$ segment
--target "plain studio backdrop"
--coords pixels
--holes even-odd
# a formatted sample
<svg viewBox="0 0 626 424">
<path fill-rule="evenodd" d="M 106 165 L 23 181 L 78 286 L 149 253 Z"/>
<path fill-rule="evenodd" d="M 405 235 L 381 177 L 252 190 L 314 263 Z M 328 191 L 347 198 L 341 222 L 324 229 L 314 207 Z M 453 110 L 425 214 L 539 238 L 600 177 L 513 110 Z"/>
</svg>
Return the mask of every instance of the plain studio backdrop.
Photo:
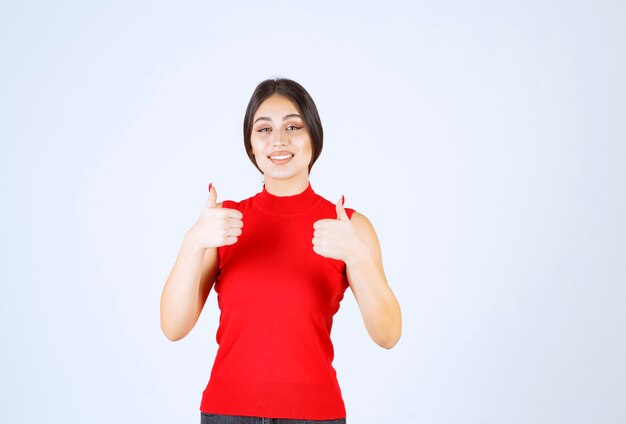
<svg viewBox="0 0 626 424">
<path fill-rule="evenodd" d="M 215 334 L 220 316 L 213 291 L 195 329 L 184 339 L 173 344 L 160 332 L 159 298 L 184 236 L 205 206 L 209 181 L 217 187 L 218 200 L 247 198 L 261 190 L 261 177 L 245 155 L 242 139 L 243 113 L 254 87 L 265 78 L 289 77 L 304 85 L 317 103 L 325 130 L 324 150 L 310 177 L 314 190 L 333 202 L 344 193 L 347 205 L 368 216 L 379 233 L 386 273 L 403 309 L 403 336 L 391 351 L 380 348 L 369 339 L 351 291 L 347 291 L 333 326 L 336 368 L 351 423 L 626 423 L 626 224 L 626 4 L 622 1 L 482 1 L 468 2 L 124 2 L 4 2 L 0 5 L 1 275 L 0 423 L 200 423 L 199 403 L 217 350 Z"/>
</svg>

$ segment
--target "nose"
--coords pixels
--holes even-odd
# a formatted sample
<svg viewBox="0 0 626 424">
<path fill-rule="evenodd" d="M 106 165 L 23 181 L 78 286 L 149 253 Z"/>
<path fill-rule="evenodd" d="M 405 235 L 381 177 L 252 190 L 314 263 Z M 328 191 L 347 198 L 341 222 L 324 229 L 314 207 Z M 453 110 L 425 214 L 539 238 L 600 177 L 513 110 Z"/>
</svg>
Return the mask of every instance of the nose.
<svg viewBox="0 0 626 424">
<path fill-rule="evenodd" d="M 282 131 L 276 131 L 275 133 L 276 135 L 273 142 L 273 146 L 286 146 L 290 144 L 289 135 Z"/>
</svg>

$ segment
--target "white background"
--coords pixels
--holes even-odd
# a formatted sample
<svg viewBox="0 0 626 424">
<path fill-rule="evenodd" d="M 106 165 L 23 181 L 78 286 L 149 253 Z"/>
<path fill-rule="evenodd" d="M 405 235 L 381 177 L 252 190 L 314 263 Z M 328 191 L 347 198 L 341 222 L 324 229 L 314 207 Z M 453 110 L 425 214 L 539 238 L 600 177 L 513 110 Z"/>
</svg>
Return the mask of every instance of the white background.
<svg viewBox="0 0 626 424">
<path fill-rule="evenodd" d="M 317 102 L 325 129 L 325 148 L 310 178 L 315 191 L 332 201 L 345 193 L 347 205 L 367 215 L 379 233 L 388 279 L 403 308 L 403 338 L 390 352 L 375 345 L 367 336 L 351 292 L 347 292 L 333 329 L 338 374 L 351 423 L 626 423 L 626 224 L 626 3 L 621 1 L 329 2 L 100 2 L 4 1 L 0 5 L 0 173 L 1 177 L 0 298 L 0 423 L 198 423 L 201 393 L 207 383 L 216 348 L 215 335 L 219 316 L 214 292 L 193 332 L 175 344 L 164 338 L 159 325 L 159 297 L 186 231 L 194 223 L 206 201 L 208 182 L 214 182 L 220 199 L 245 199 L 260 190 L 260 175 L 245 156 L 242 139 L 243 113 L 253 89 L 263 79 L 284 75 L 303 84 Z"/>
</svg>

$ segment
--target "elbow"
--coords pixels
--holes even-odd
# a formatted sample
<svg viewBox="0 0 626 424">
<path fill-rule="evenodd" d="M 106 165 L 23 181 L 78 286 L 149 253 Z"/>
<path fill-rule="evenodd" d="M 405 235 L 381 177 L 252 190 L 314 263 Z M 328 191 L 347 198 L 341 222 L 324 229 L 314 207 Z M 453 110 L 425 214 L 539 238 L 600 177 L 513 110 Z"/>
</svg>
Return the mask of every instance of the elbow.
<svg viewBox="0 0 626 424">
<path fill-rule="evenodd" d="M 161 325 L 161 329 L 163 333 L 167 339 L 173 342 L 180 340 L 182 337 L 168 330 L 162 326 Z"/>
<path fill-rule="evenodd" d="M 402 329 L 402 322 L 401 315 L 398 314 L 394 319 L 387 321 L 386 325 L 381 325 L 377 330 L 379 331 L 371 331 L 370 335 L 375 343 L 381 347 L 390 350 L 397 344 L 401 337 Z"/>
<path fill-rule="evenodd" d="M 173 342 L 183 339 L 190 332 L 193 327 L 193 325 L 186 316 L 181 316 L 173 311 L 168 310 L 162 306 L 160 316 L 160 326 L 161 330 L 167 339 Z"/>
<path fill-rule="evenodd" d="M 164 334 L 168 340 L 174 342 L 182 339 L 184 336 L 177 335 L 163 331 Z"/>
<path fill-rule="evenodd" d="M 184 333 L 180 331 L 177 331 L 166 324 L 165 322 L 161 321 L 161 329 L 163 333 L 167 339 L 173 342 L 183 339 L 186 335 L 188 333 Z"/>
<path fill-rule="evenodd" d="M 397 343 L 399 339 L 395 339 L 397 340 L 393 341 L 378 345 L 388 350 L 389 350 L 393 348 Z"/>
<path fill-rule="evenodd" d="M 401 326 L 397 326 L 396 328 L 390 329 L 382 333 L 377 334 L 376 336 L 370 335 L 372 339 L 376 344 L 385 349 L 389 350 L 395 346 L 398 342 L 401 336 Z"/>
<path fill-rule="evenodd" d="M 398 335 L 393 335 L 388 337 L 377 339 L 379 340 L 373 340 L 375 341 L 377 345 L 388 350 L 392 349 L 398 342 L 400 338 L 400 333 L 396 334 Z"/>
</svg>

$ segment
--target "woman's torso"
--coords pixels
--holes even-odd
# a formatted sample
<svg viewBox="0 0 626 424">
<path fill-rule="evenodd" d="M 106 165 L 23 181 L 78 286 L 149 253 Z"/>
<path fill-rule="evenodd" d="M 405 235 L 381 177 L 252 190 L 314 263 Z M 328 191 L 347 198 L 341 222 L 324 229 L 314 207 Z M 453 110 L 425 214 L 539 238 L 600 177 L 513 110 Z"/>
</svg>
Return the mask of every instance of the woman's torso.
<svg viewBox="0 0 626 424">
<path fill-rule="evenodd" d="M 241 202 L 224 201 L 223 207 L 237 209 L 243 213 L 243 233 L 234 245 L 219 248 L 219 270 L 215 287 L 221 312 L 217 338 L 219 346 L 209 382 L 204 392 L 200 410 L 206 413 L 306 419 L 330 419 L 345 418 L 345 408 L 332 363 L 334 353 L 330 335 L 333 317 L 348 286 L 344 262 L 323 257 L 312 251 L 313 223 L 320 219 L 336 219 L 335 205 L 315 193 L 310 186 L 302 194 L 285 197 L 273 196 L 265 191 Z M 354 211 L 347 209 L 348 217 Z"/>
</svg>

